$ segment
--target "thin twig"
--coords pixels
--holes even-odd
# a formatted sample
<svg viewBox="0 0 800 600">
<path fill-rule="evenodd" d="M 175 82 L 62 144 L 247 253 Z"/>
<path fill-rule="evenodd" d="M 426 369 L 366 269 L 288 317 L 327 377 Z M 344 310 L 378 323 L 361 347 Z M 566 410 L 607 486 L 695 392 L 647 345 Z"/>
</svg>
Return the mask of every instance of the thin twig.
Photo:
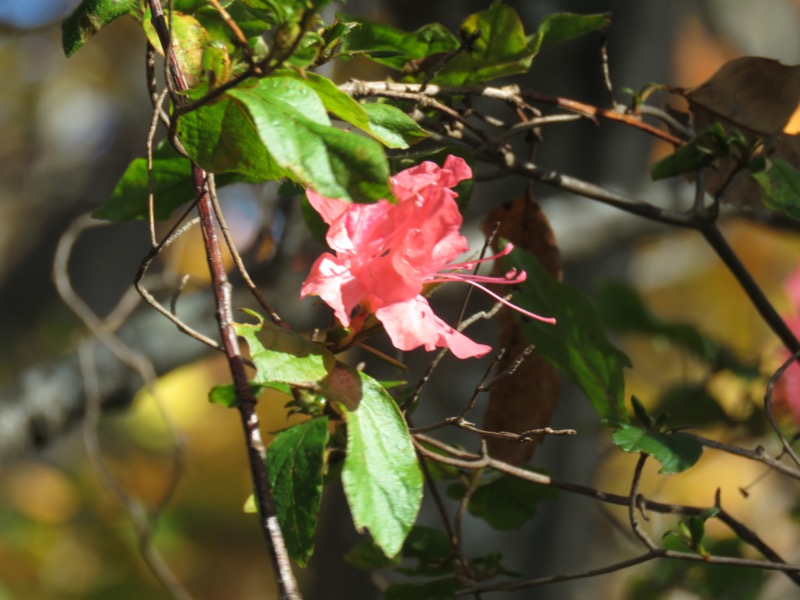
<svg viewBox="0 0 800 600">
<path fill-rule="evenodd" d="M 231 303 L 231 288 L 223 262 L 222 249 L 215 225 L 215 213 L 205 171 L 192 163 L 192 177 L 197 197 L 197 205 L 217 309 L 216 314 L 223 345 L 232 377 L 235 394 L 244 432 L 255 499 L 259 512 L 262 532 L 267 542 L 271 559 L 281 598 L 294 600 L 301 597 L 278 522 L 272 498 L 271 486 L 264 459 L 266 451 L 261 437 L 258 417 L 255 411 L 257 401 L 249 384 L 244 361 L 233 325 L 233 313 Z M 170 69 L 179 91 L 184 91 L 189 88 L 176 60 L 159 0 L 148 0 L 151 8 L 153 23 L 165 53 L 169 58 Z"/>
<path fill-rule="evenodd" d="M 226 221 L 217 196 L 215 182 L 213 174 L 208 174 L 209 190 L 216 217 L 218 222 L 228 249 L 233 259 L 239 273 L 245 282 L 249 290 L 273 322 L 279 325 L 284 325 L 284 322 L 277 313 L 268 303 L 265 298 L 251 278 L 246 268 L 239 252 L 235 244 Z"/>
<path fill-rule="evenodd" d="M 800 480 L 800 471 L 785 464 L 776 458 L 768 454 L 762 446 L 758 446 L 755 450 L 751 450 L 710 439 L 687 432 L 682 432 L 683 435 L 692 437 L 701 444 L 706 447 L 715 449 L 765 464 L 771 469 L 782 473 L 794 479 Z"/>
</svg>

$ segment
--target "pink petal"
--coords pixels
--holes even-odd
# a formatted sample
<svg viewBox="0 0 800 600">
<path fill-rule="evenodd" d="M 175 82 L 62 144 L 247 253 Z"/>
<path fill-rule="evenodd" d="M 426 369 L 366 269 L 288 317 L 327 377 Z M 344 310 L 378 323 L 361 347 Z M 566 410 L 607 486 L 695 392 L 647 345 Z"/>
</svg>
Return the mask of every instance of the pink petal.
<svg viewBox="0 0 800 600">
<path fill-rule="evenodd" d="M 329 253 L 324 253 L 315 262 L 301 288 L 301 298 L 311 295 L 319 296 L 322 300 L 332 308 L 336 317 L 345 327 L 349 325 L 349 316 L 353 309 L 359 304 L 365 293 L 362 285 L 352 274 L 348 266 Z"/>
<path fill-rule="evenodd" d="M 375 313 L 377 317 L 383 324 L 394 346 L 401 350 L 412 350 L 421 346 L 430 351 L 438 347 L 447 347 L 459 358 L 482 357 L 491 350 L 489 346 L 478 344 L 448 325 L 435 315 L 424 297 L 418 296 L 408 301 L 391 304 L 378 309 Z"/>
<path fill-rule="evenodd" d="M 306 195 L 311 205 L 323 219 L 329 225 L 346 213 L 351 205 L 350 203 L 344 200 L 328 198 L 320 195 L 309 188 L 306 191 Z"/>
</svg>

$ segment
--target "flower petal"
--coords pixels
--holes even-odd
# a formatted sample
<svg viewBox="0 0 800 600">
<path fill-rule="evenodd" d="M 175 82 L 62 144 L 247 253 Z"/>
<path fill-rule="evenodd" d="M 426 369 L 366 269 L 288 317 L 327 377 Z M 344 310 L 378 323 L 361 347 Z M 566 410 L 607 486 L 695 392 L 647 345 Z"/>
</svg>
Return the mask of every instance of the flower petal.
<svg viewBox="0 0 800 600">
<path fill-rule="evenodd" d="M 394 346 L 401 350 L 412 350 L 421 346 L 430 351 L 438 347 L 448 347 L 457 358 L 482 357 L 491 350 L 489 346 L 478 344 L 448 325 L 434 314 L 427 300 L 421 295 L 408 301 L 394 303 L 375 310 L 375 315 L 383 324 Z"/>
<path fill-rule="evenodd" d="M 355 306 L 359 304 L 365 293 L 362 285 L 352 274 L 347 264 L 341 261 L 329 253 L 325 253 L 316 260 L 301 288 L 301 298 L 311 295 L 318 296 L 333 309 L 336 317 L 345 327 L 349 325 L 349 316 Z"/>
</svg>

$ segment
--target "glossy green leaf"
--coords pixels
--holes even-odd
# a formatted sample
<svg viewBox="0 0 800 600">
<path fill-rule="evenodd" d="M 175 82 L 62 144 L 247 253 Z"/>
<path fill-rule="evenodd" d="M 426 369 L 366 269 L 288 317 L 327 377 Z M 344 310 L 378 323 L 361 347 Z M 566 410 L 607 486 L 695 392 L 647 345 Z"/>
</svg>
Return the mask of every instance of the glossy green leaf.
<svg viewBox="0 0 800 600">
<path fill-rule="evenodd" d="M 304 385 L 316 384 L 326 377 L 335 364 L 335 358 L 328 350 L 290 330 L 267 322 L 256 315 L 260 322 L 256 324 L 234 323 L 235 332 L 247 342 L 256 371 L 253 381 L 258 384 L 267 385 L 275 382 L 287 384 Z"/>
<path fill-rule="evenodd" d="M 467 50 L 454 56 L 434 79 L 436 83 L 448 85 L 462 85 L 487 81 L 514 74 L 523 73 L 529 69 L 537 50 L 525 33 L 523 25 L 516 11 L 503 2 L 495 1 L 488 9 L 468 16 L 462 24 L 460 30 L 462 39 L 478 35 Z"/>
<path fill-rule="evenodd" d="M 399 109 L 391 105 L 374 103 L 360 104 L 349 95 L 344 93 L 331 81 L 327 78 L 312 72 L 298 73 L 294 71 L 284 71 L 281 75 L 296 78 L 316 92 L 326 109 L 335 116 L 367 133 L 388 147 L 405 149 L 411 144 L 423 139 L 429 135 L 412 119 Z"/>
<path fill-rule="evenodd" d="M 289 175 L 274 159 L 263 143 L 246 109 L 239 103 L 226 96 L 220 100 L 207 105 L 180 117 L 177 124 L 177 135 L 186 151 L 197 164 L 206 170 L 215 174 L 234 173 L 259 181 L 267 181 L 278 180 Z"/>
<path fill-rule="evenodd" d="M 538 505 L 540 501 L 558 496 L 557 490 L 533 483 L 510 475 L 503 474 L 482 484 L 473 492 L 468 504 L 470 514 L 485 521 L 494 529 L 508 531 L 517 530 L 536 515 Z M 453 484 L 448 489 L 448 493 L 451 497 L 460 498 L 465 490 L 463 484 Z"/>
<path fill-rule="evenodd" d="M 188 152 L 199 165 L 212 172 L 235 172 L 265 180 L 278 179 L 286 175 L 325 196 L 365 202 L 390 197 L 388 165 L 381 146 L 368 138 L 330 126 L 326 108 L 319 96 L 309 85 L 290 77 L 271 77 L 231 91 L 219 102 L 199 109 L 181 118 L 178 124 L 178 135 Z"/>
<path fill-rule="evenodd" d="M 612 422 L 626 422 L 628 417 L 624 402 L 624 367 L 630 367 L 630 360 L 608 340 L 596 309 L 582 292 L 556 281 L 543 268 L 535 257 L 516 247 L 506 259 L 507 264 L 527 273 L 527 278 L 513 295 L 513 303 L 542 316 L 556 318 L 557 323 L 552 325 L 524 317 L 519 317 L 521 327 L 528 342 L 536 346 L 537 352 L 572 380 L 586 394 L 596 411 L 606 420 Z"/>
<path fill-rule="evenodd" d="M 413 32 L 407 32 L 391 26 L 370 22 L 362 18 L 349 15 L 340 15 L 341 20 L 350 23 L 357 23 L 358 27 L 353 28 L 342 35 L 346 52 L 365 53 L 371 60 L 402 72 L 408 63 L 439 53 L 445 53 L 457 49 L 460 45 L 459 41 L 444 27 L 438 23 L 426 25 Z"/>
<path fill-rule="evenodd" d="M 66 56 L 70 57 L 88 41 L 92 36 L 118 18 L 132 12 L 138 5 L 138 0 L 83 0 L 62 24 L 62 46 Z"/>
<path fill-rule="evenodd" d="M 429 133 L 424 130 L 411 118 L 399 109 L 389 104 L 373 103 L 362 104 L 363 109 L 368 116 L 369 124 L 369 133 L 389 148 L 404 149 L 428 137 Z"/>
<path fill-rule="evenodd" d="M 296 80 L 306 87 L 314 91 L 326 110 L 340 119 L 353 125 L 365 131 L 369 129 L 369 121 L 368 116 L 360 104 L 349 95 L 343 92 L 329 79 L 316 73 L 310 72 L 299 73 L 291 70 L 280 71 L 280 76 L 288 77 Z"/>
<path fill-rule="evenodd" d="M 154 215 L 157 220 L 166 220 L 176 208 L 195 198 L 196 192 L 192 177 L 190 161 L 176 152 L 168 143 L 162 142 L 153 153 L 153 175 Z M 148 203 L 147 162 L 146 158 L 137 158 L 130 163 L 108 199 L 93 214 L 94 218 L 116 221 L 143 220 L 148 218 Z M 217 178 L 217 186 L 221 187 L 235 181 L 244 181 L 243 177 L 230 174 Z"/>
<path fill-rule="evenodd" d="M 767 158 L 763 169 L 750 173 L 759 186 L 764 204 L 771 209 L 785 214 L 796 219 L 800 219 L 800 172 L 785 160 L 777 157 Z"/>
<path fill-rule="evenodd" d="M 323 481 L 324 454 L 328 439 L 328 419 L 320 416 L 280 432 L 269 445 L 266 458 L 266 465 L 273 493 L 273 500 L 281 530 L 290 556 L 302 567 L 306 566 L 313 552 L 318 513 L 322 495 Z"/>
<path fill-rule="evenodd" d="M 592 14 L 585 14 L 557 13 L 548 16 L 540 25 L 535 36 L 534 47 L 537 51 L 543 47 L 567 41 L 594 31 L 607 28 L 610 24 L 610 13 Z"/>
<path fill-rule="evenodd" d="M 691 467 L 698 461 L 702 454 L 702 446 L 697 440 L 687 434 L 651 431 L 635 426 L 622 423 L 612 436 L 612 440 L 615 445 L 625 452 L 637 452 L 649 454 L 659 462 L 662 467 L 660 472 L 664 474 L 673 474 L 681 472 Z"/>
<path fill-rule="evenodd" d="M 347 453 L 342 474 L 343 485 L 356 528 L 368 530 L 376 545 L 389 557 L 395 556 L 400 550 L 415 521 L 422 499 L 422 475 L 407 426 L 396 403 L 379 383 L 364 373 L 358 373 L 361 383 L 361 396 L 356 409 L 342 408 L 347 424 Z"/>
</svg>

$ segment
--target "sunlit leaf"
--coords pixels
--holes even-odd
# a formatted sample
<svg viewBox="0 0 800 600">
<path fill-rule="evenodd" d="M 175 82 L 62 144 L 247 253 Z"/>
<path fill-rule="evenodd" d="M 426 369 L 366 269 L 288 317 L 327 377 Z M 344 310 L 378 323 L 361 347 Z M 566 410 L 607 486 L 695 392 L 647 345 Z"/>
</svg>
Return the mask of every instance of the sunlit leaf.
<svg viewBox="0 0 800 600">
<path fill-rule="evenodd" d="M 227 408 L 235 407 L 237 401 L 236 392 L 233 384 L 222 384 L 220 385 L 213 386 L 209 392 L 209 401 L 214 404 L 217 404 Z M 250 388 L 253 394 L 256 395 L 262 390 L 262 386 L 250 382 Z"/>
<path fill-rule="evenodd" d="M 325 196 L 365 202 L 390 197 L 388 165 L 381 146 L 373 140 L 331 126 L 323 102 L 312 88 L 298 80 L 286 77 L 270 77 L 231 91 L 220 101 L 185 115 L 178 121 L 178 135 L 188 152 L 199 165 L 214 173 L 234 172 L 265 180 L 274 180 L 287 176 Z"/>
<path fill-rule="evenodd" d="M 389 557 L 396 556 L 416 519 L 422 498 L 422 475 L 406 424 L 395 401 L 378 382 L 363 373 L 358 373 L 361 381 L 361 397 L 355 410 L 344 408 L 344 414 L 347 424 L 347 453 L 342 474 L 343 485 L 356 528 L 368 530 L 377 546 Z"/>
<path fill-rule="evenodd" d="M 506 260 L 509 265 L 527 273 L 527 278 L 513 295 L 513 302 L 530 311 L 543 316 L 556 318 L 557 323 L 552 325 L 524 317 L 520 318 L 521 326 L 527 340 L 536 347 L 536 351 L 560 370 L 581 388 L 601 417 L 611 422 L 626 422 L 628 417 L 624 402 L 624 379 L 623 368 L 631 366 L 628 357 L 609 342 L 595 308 L 584 294 L 552 278 L 542 267 L 536 258 L 516 247 Z"/>
<path fill-rule="evenodd" d="M 523 25 L 516 11 L 503 2 L 496 1 L 486 10 L 471 14 L 462 24 L 460 30 L 463 40 L 477 35 L 466 51 L 460 53 L 447 62 L 443 69 L 433 80 L 437 83 L 449 85 L 460 85 L 487 81 L 504 76 L 525 72 L 529 69 L 537 49 L 525 34 Z"/>
<path fill-rule="evenodd" d="M 592 14 L 555 13 L 548 16 L 540 25 L 535 36 L 535 46 L 536 51 L 543 47 L 567 41 L 594 31 L 606 28 L 610 25 L 610 13 Z"/>
<path fill-rule="evenodd" d="M 170 15 L 166 10 L 166 17 L 171 25 L 171 37 L 176 58 L 189 87 L 195 87 L 200 81 L 203 70 L 202 61 L 205 49 L 211 41 L 211 37 L 203 26 L 194 16 L 175 12 Z M 163 56 L 163 49 L 157 33 L 151 22 L 149 10 L 144 19 L 144 29 L 150 43 L 155 48 L 157 52 Z"/>
<path fill-rule="evenodd" d="M 299 385 L 315 384 L 327 376 L 335 361 L 334 357 L 328 350 L 290 330 L 262 320 L 256 324 L 233 323 L 236 334 L 247 342 L 256 371 L 253 381 L 263 386 L 274 382 Z"/>
<path fill-rule="evenodd" d="M 369 103 L 361 105 L 369 118 L 369 133 L 389 148 L 403 149 L 426 138 L 430 135 L 412 119 L 401 110 L 389 104 Z"/>
<path fill-rule="evenodd" d="M 388 25 L 373 23 L 362 18 L 350 15 L 339 15 L 342 20 L 351 23 L 359 23 L 358 27 L 352 28 L 343 35 L 345 50 L 363 52 L 374 61 L 391 67 L 399 71 L 410 61 L 424 58 L 437 53 L 446 53 L 459 47 L 459 41 L 444 27 L 438 23 L 426 25 L 413 32 L 407 32 Z"/>
<path fill-rule="evenodd" d="M 661 473 L 666 474 L 678 473 L 691 467 L 698 461 L 702 454 L 702 446 L 697 440 L 690 436 L 679 432 L 675 433 L 650 431 L 639 427 L 622 423 L 612 436 L 612 440 L 615 445 L 625 452 L 639 452 L 649 454 L 661 464 Z"/>
<path fill-rule="evenodd" d="M 138 0 L 83 0 L 62 24 L 62 46 L 67 57 L 70 57 L 85 44 L 87 40 L 103 28 L 121 16 L 128 14 L 138 6 Z"/>
<path fill-rule="evenodd" d="M 322 495 L 323 481 L 324 453 L 328 438 L 328 419 L 321 416 L 279 432 L 268 447 L 266 465 L 272 489 L 274 505 L 289 555 L 301 566 L 306 566 L 313 552 L 318 513 Z"/>
</svg>

